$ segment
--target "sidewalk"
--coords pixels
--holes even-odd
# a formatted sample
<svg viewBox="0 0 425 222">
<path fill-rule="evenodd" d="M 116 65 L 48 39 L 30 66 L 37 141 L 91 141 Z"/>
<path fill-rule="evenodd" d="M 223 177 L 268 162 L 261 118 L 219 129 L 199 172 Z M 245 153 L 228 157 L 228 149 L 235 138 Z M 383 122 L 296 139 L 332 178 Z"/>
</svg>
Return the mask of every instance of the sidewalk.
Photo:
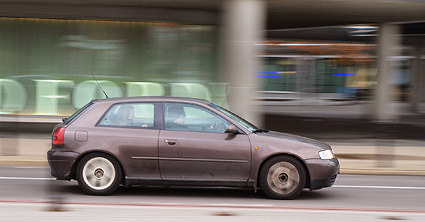
<svg viewBox="0 0 425 222">
<path fill-rule="evenodd" d="M 346 174 L 380 174 L 403 175 L 425 175 L 425 144 L 422 145 L 417 143 L 399 140 L 400 141 L 393 141 L 387 144 L 351 144 L 329 143 L 333 148 L 335 154 L 339 160 L 341 165 L 341 173 Z"/>
<path fill-rule="evenodd" d="M 394 140 L 388 141 L 368 139 L 358 140 L 353 139 L 344 142 L 338 141 L 327 141 L 333 148 L 334 152 L 339 160 L 341 165 L 341 173 L 346 174 L 381 174 L 404 175 L 425 175 L 425 141 L 405 140 Z M 0 150 L 3 154 L 7 147 L 11 146 L 16 147 L 14 155 L 0 155 L 0 165 L 17 166 L 47 166 L 46 153 L 50 146 L 50 139 L 0 138 Z"/>
<path fill-rule="evenodd" d="M 27 203 L 0 203 L 0 212 L 2 215 L 0 221 L 82 221 L 90 220 L 95 221 L 116 221 L 120 220 L 131 221 L 174 221 L 195 222 L 202 221 L 206 222 L 213 221 L 244 221 L 248 222 L 265 221 L 279 221 L 285 218 L 285 221 L 370 221 L 395 220 L 424 221 L 425 215 L 422 211 L 409 211 L 391 212 L 384 210 L 367 210 L 347 209 L 343 210 L 333 209 L 312 209 L 300 207 L 285 207 L 261 206 L 240 206 L 232 208 L 226 205 L 213 207 L 183 206 L 174 205 L 164 206 L 143 206 L 143 204 L 137 204 L 133 206 L 130 204 L 99 204 L 69 203 L 65 205 L 61 211 L 49 211 L 49 203 L 43 202 Z"/>
</svg>

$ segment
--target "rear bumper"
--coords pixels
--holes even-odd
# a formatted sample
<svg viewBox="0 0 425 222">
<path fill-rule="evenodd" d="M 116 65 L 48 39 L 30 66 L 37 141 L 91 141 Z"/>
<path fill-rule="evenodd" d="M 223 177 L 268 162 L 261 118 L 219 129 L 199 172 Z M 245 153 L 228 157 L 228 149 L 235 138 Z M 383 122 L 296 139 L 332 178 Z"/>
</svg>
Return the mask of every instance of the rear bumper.
<svg viewBox="0 0 425 222">
<path fill-rule="evenodd" d="M 310 190 L 314 190 L 332 186 L 334 183 L 339 172 L 340 168 L 339 162 L 336 158 L 331 160 L 313 159 L 306 160 L 307 165 L 310 175 L 310 182 L 309 186 Z"/>
<path fill-rule="evenodd" d="M 47 153 L 47 157 L 51 171 L 51 175 L 59 180 L 68 180 L 72 179 L 72 167 L 76 160 L 79 155 L 79 153 L 73 152 L 67 152 L 61 151 L 49 150 Z"/>
</svg>

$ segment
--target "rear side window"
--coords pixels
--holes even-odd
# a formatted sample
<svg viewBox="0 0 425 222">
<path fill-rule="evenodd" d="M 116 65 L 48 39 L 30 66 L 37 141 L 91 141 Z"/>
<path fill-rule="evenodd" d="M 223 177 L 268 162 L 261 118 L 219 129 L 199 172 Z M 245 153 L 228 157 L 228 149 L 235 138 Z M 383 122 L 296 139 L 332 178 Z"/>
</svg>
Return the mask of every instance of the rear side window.
<svg viewBox="0 0 425 222">
<path fill-rule="evenodd" d="M 78 116 L 86 110 L 94 103 L 90 102 L 78 110 L 73 114 L 69 117 L 64 120 L 64 124 L 69 124 L 71 122 Z"/>
<path fill-rule="evenodd" d="M 154 128 L 154 115 L 155 111 L 154 104 L 148 103 L 128 103 L 126 104 L 117 104 L 112 106 L 102 118 L 98 124 L 98 126 L 124 127 L 133 128 Z"/>
</svg>

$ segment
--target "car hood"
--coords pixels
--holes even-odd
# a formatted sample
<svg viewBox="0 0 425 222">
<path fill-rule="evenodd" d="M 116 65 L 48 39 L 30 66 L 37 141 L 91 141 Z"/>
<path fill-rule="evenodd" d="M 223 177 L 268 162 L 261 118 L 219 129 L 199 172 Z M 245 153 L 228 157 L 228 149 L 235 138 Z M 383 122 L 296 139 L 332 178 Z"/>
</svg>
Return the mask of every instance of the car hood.
<svg viewBox="0 0 425 222">
<path fill-rule="evenodd" d="M 269 131 L 267 132 L 259 133 L 255 133 L 259 136 L 268 136 L 281 139 L 287 140 L 294 141 L 307 144 L 323 149 L 331 149 L 331 147 L 327 144 L 314 139 L 304 137 L 291 134 L 283 133 L 273 131 Z"/>
</svg>

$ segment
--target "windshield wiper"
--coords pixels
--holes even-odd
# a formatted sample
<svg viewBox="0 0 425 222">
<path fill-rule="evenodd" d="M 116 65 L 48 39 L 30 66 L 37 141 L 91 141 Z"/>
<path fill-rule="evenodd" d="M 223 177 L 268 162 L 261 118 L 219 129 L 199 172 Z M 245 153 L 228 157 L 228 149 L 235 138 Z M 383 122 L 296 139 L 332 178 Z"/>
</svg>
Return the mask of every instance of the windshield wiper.
<svg viewBox="0 0 425 222">
<path fill-rule="evenodd" d="M 254 130 L 253 129 L 252 133 L 262 132 L 266 132 L 270 131 L 265 129 L 259 128 Z"/>
</svg>

